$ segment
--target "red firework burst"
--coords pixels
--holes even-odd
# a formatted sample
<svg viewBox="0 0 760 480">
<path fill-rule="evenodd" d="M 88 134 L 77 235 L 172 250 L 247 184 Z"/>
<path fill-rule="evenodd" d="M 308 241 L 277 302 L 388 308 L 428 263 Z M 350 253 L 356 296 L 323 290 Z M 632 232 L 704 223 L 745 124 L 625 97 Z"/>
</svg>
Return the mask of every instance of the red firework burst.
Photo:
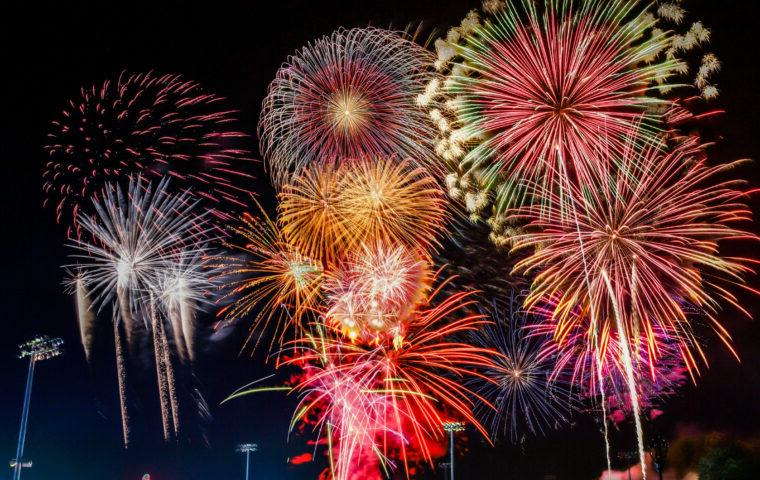
<svg viewBox="0 0 760 480">
<path fill-rule="evenodd" d="M 452 336 L 475 330 L 489 322 L 479 315 L 464 315 L 454 320 L 448 320 L 472 303 L 469 292 L 450 295 L 433 306 L 426 304 L 418 308 L 409 323 L 407 335 L 390 345 L 366 345 L 346 344 L 336 332 L 326 331 L 295 343 L 293 349 L 297 354 L 288 363 L 310 366 L 295 389 L 304 395 L 295 420 L 300 420 L 310 412 L 317 411 L 317 424 L 324 425 L 331 421 L 336 431 L 335 440 L 345 443 L 338 450 L 340 457 L 334 461 L 346 475 L 354 467 L 360 451 L 371 451 L 384 463 L 399 458 L 408 474 L 410 463 L 419 458 L 431 462 L 436 439 L 442 435 L 441 425 L 449 412 L 470 422 L 487 437 L 487 433 L 471 412 L 477 399 L 487 403 L 462 384 L 464 379 L 479 375 L 482 368 L 494 368 L 493 351 L 452 340 Z"/>
</svg>

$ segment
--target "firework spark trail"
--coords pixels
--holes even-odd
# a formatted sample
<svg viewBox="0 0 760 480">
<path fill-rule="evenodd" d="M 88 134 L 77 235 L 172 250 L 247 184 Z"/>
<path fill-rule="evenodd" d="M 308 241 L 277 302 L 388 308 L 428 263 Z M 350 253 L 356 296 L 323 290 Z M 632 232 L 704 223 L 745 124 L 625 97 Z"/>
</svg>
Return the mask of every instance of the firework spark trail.
<svg viewBox="0 0 760 480">
<path fill-rule="evenodd" d="M 187 323 L 185 316 L 187 308 L 180 293 L 177 298 L 166 307 L 166 315 L 171 327 L 172 338 L 178 354 L 181 361 L 186 361 L 189 357 L 189 349 L 187 345 L 185 328 Z"/>
<path fill-rule="evenodd" d="M 581 255 L 584 277 L 588 291 L 591 292 L 588 266 L 583 239 L 581 235 L 577 212 L 574 200 L 570 196 L 570 205 L 576 227 Z M 607 472 L 609 477 L 611 470 L 611 462 L 608 423 L 606 408 L 606 402 L 605 393 L 602 388 L 601 396 L 602 404 L 602 418 L 607 466 Z M 602 382 L 602 366 L 598 343 L 599 335 L 597 328 L 598 325 L 594 318 L 596 312 L 591 308 L 592 325 L 591 340 L 594 353 L 596 359 L 598 380 Z M 563 177 L 560 179 L 568 184 L 571 182 L 563 159 L 561 150 L 557 147 L 558 152 L 559 164 Z"/>
<path fill-rule="evenodd" d="M 90 365 L 92 348 L 94 340 L 95 323 L 95 316 L 92 310 L 92 302 L 87 287 L 86 282 L 81 273 L 77 273 L 66 281 L 66 293 L 73 293 L 75 298 L 77 319 L 80 331 L 80 339 L 84 350 L 87 363 Z"/>
<path fill-rule="evenodd" d="M 168 394 L 169 388 L 167 384 L 165 359 L 163 351 L 164 346 L 161 340 L 159 321 L 155 311 L 155 306 L 152 302 L 148 307 L 150 310 L 154 356 L 157 379 L 157 385 L 162 422 L 164 440 L 168 441 L 170 437 L 169 406 Z"/>
<path fill-rule="evenodd" d="M 116 308 L 122 324 L 123 324 L 126 337 L 126 345 L 130 348 L 135 345 L 135 338 L 137 325 L 134 320 L 134 316 L 131 309 L 130 300 L 131 295 L 127 287 L 117 282 L 116 289 Z"/>
<path fill-rule="evenodd" d="M 611 473 L 611 460 L 610 451 L 609 434 L 606 401 L 606 395 L 602 388 L 601 397 L 601 401 L 603 430 L 605 445 L 605 450 L 607 465 L 607 472 L 608 480 Z M 597 365 L 596 371 L 597 379 L 600 383 L 603 381 L 601 359 L 600 353 L 598 347 L 593 347 L 595 357 Z"/>
<path fill-rule="evenodd" d="M 181 317 L 181 328 L 183 335 L 182 342 L 187 358 L 191 362 L 195 360 L 195 335 L 196 329 L 195 318 L 195 309 L 190 300 L 183 298 L 181 302 L 178 310 Z"/>
<path fill-rule="evenodd" d="M 117 372 L 118 389 L 121 417 L 123 444 L 126 449 L 129 445 L 129 416 L 126 395 L 126 372 L 124 355 L 121 335 L 119 331 L 119 318 L 115 310 L 112 318 L 115 349 L 115 357 Z"/>
<path fill-rule="evenodd" d="M 171 351 L 168 344 L 163 322 L 159 317 L 158 326 L 159 330 L 158 332 L 161 344 L 161 348 L 163 356 L 163 361 L 166 378 L 166 386 L 168 390 L 168 396 L 170 401 L 172 422 L 174 431 L 175 438 L 178 438 L 180 418 L 179 417 L 179 404 L 176 390 L 176 386 L 173 363 L 171 357 Z"/>
<path fill-rule="evenodd" d="M 611 300 L 613 304 L 613 309 L 616 319 L 616 323 L 626 375 L 627 382 L 630 395 L 637 435 L 639 459 L 642 466 L 642 480 L 646 480 L 646 466 L 643 435 L 643 430 L 640 417 L 637 385 L 629 345 L 629 341 L 625 331 L 625 327 L 617 300 L 618 296 L 614 290 L 606 270 L 600 272 L 609 291 Z"/>
</svg>

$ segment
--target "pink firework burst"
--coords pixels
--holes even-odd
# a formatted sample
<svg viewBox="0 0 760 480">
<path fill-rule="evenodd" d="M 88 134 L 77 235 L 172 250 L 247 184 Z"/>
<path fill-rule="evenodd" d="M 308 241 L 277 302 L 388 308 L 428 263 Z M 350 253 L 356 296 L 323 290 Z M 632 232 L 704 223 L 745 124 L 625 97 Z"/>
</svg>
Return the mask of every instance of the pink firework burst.
<svg viewBox="0 0 760 480">
<path fill-rule="evenodd" d="M 264 101 L 259 126 L 261 150 L 270 167 L 274 184 L 280 188 L 308 164 L 345 158 L 384 157 L 391 155 L 410 159 L 440 172 L 433 159 L 431 143 L 434 133 L 424 112 L 415 106 L 415 97 L 424 90 L 433 55 L 400 33 L 373 28 L 356 28 L 349 30 L 338 30 L 308 45 L 292 56 L 278 72 Z"/>
<path fill-rule="evenodd" d="M 345 353 L 354 347 L 327 340 L 322 333 L 310 339 L 314 343 L 313 347 L 308 347 L 290 361 L 302 366 L 295 388 L 302 396 L 292 422 L 305 422 L 327 439 L 331 468 L 335 479 L 344 480 L 358 478 L 356 472 L 373 474 L 379 477 L 380 463 L 387 460 L 381 443 L 383 439 L 390 442 L 401 435 L 386 419 L 393 408 L 391 398 L 382 387 L 381 370 L 372 362 L 346 362 Z"/>
<path fill-rule="evenodd" d="M 327 318 L 350 339 L 370 343 L 403 338 L 407 328 L 407 324 L 417 305 L 424 301 L 432 279 L 426 263 L 419 254 L 403 246 L 387 247 L 379 243 L 372 246 L 363 245 L 358 251 L 353 252 L 329 275 L 325 285 L 328 305 Z"/>
<path fill-rule="evenodd" d="M 552 378 L 562 379 L 577 387 L 580 397 L 595 402 L 600 399 L 605 402 L 606 411 L 614 421 L 619 422 L 632 414 L 633 410 L 631 397 L 626 382 L 620 336 L 607 325 L 596 339 L 592 337 L 590 328 L 581 321 L 573 329 L 563 345 L 551 341 L 544 345 L 539 357 L 554 359 Z M 629 349 L 638 360 L 635 364 L 639 407 L 643 410 L 653 411 L 683 386 L 689 377 L 694 381 L 694 373 L 698 373 L 699 367 L 689 349 L 684 349 L 676 336 L 658 326 L 650 339 L 639 336 L 623 340 L 629 342 Z M 548 308 L 539 317 L 549 314 L 544 321 L 530 327 L 533 334 L 541 336 L 554 333 L 555 328 Z M 652 359 L 648 346 L 651 341 L 658 356 Z M 693 346 L 699 350 L 699 345 Z"/>
<path fill-rule="evenodd" d="M 226 212 L 245 205 L 241 198 L 248 195 L 247 186 L 252 177 L 244 171 L 250 154 L 242 145 L 245 134 L 235 130 L 236 111 L 223 108 L 224 99 L 203 89 L 199 83 L 186 80 L 178 75 L 122 72 L 116 80 L 106 80 L 102 84 L 80 89 L 79 97 L 68 102 L 57 119 L 52 122 L 44 148 L 50 157 L 43 171 L 43 189 L 46 195 L 45 204 L 55 206 L 57 221 L 70 223 L 69 236 L 78 232 L 77 215 L 82 200 L 91 198 L 107 181 L 118 180 L 132 174 L 139 174 L 148 178 L 172 177 L 175 185 L 184 188 L 190 187 L 215 218 L 226 220 L 233 218 Z"/>
</svg>

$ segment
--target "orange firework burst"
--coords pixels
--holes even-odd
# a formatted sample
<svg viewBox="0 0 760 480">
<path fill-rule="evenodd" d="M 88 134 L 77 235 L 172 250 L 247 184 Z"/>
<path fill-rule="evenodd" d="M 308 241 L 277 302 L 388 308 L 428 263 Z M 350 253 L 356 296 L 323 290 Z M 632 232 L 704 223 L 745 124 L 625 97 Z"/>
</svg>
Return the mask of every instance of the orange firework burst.
<svg viewBox="0 0 760 480">
<path fill-rule="evenodd" d="M 280 220 L 285 237 L 304 254 L 319 261 L 328 262 L 335 258 L 350 245 L 349 238 L 350 231 L 340 204 L 340 181 L 343 175 L 343 169 L 332 164 L 318 165 L 314 164 L 304 170 L 302 174 L 295 178 L 292 184 L 286 185 L 280 196 Z"/>
<path fill-rule="evenodd" d="M 328 264 L 339 258 L 342 254 L 364 243 L 402 244 L 415 249 L 427 249 L 436 243 L 436 237 L 443 223 L 445 203 L 443 193 L 432 177 L 406 160 L 399 161 L 389 158 L 346 160 L 340 164 L 311 165 L 280 193 L 280 219 L 286 237 L 305 254 Z"/>
<path fill-rule="evenodd" d="M 348 164 L 341 190 L 341 203 L 347 223 L 352 229 L 356 240 L 368 242 L 380 241 L 390 245 L 399 243 L 416 248 L 427 248 L 436 243 L 436 237 L 443 225 L 444 207 L 444 195 L 434 179 L 422 169 L 413 167 L 409 160 L 397 161 L 393 158 L 365 158 L 359 161 Z"/>
<path fill-rule="evenodd" d="M 383 338 L 400 339 L 404 335 L 406 324 L 416 306 L 422 302 L 430 286 L 431 276 L 427 264 L 414 252 L 400 245 L 388 247 L 378 243 L 371 246 L 363 245 L 361 249 L 350 253 L 337 269 L 329 274 L 325 284 L 329 309 L 325 317 L 352 340 L 379 343 Z"/>
<path fill-rule="evenodd" d="M 719 242 L 757 238 L 733 225 L 750 219 L 751 211 L 740 201 L 746 194 L 738 181 L 718 181 L 716 177 L 736 164 L 711 167 L 706 164 L 703 148 L 695 138 L 689 138 L 671 148 L 660 142 L 641 147 L 630 145 L 616 168 L 597 170 L 593 188 L 568 187 L 568 195 L 561 199 L 555 195 L 549 207 L 527 207 L 521 212 L 533 219 L 528 232 L 517 237 L 516 248 L 535 247 L 535 251 L 515 266 L 518 271 L 537 271 L 527 304 L 534 305 L 547 299 L 556 299 L 553 316 L 557 321 L 555 335 L 562 342 L 580 318 L 572 312 L 579 305 L 589 317 L 591 329 L 601 333 L 606 322 L 622 324 L 625 338 L 637 338 L 640 332 L 649 344 L 647 355 L 652 361 L 658 357 L 654 333 L 657 329 L 671 331 L 686 346 L 695 345 L 685 306 L 691 304 L 705 310 L 719 336 L 728 346 L 730 337 L 715 317 L 722 299 L 742 310 L 733 294 L 725 288 L 725 282 L 743 285 L 743 276 L 750 272 L 748 260 L 720 256 Z"/>
<path fill-rule="evenodd" d="M 263 210 L 260 218 L 246 214 L 242 217 L 240 226 L 230 229 L 239 241 L 231 240 L 227 242 L 227 247 L 234 252 L 241 252 L 244 256 L 227 255 L 218 259 L 229 290 L 223 299 L 234 298 L 234 302 L 218 311 L 226 320 L 235 320 L 249 315 L 254 308 L 258 308 L 246 345 L 255 338 L 257 345 L 262 332 L 274 319 L 275 327 L 273 339 L 281 344 L 288 330 L 294 330 L 297 335 L 301 332 L 303 315 L 310 311 L 320 299 L 323 274 L 321 265 L 303 254 L 284 238 L 276 223 L 270 219 Z"/>
</svg>

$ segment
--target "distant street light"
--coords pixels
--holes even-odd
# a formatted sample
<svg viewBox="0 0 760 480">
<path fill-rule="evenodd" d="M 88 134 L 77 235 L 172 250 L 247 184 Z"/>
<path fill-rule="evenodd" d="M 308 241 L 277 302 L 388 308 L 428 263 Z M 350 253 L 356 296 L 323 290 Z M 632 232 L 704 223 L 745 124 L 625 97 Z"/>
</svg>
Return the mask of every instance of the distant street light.
<svg viewBox="0 0 760 480">
<path fill-rule="evenodd" d="M 627 462 L 628 466 L 627 470 L 628 474 L 628 480 L 631 480 L 631 466 L 630 462 L 639 458 L 638 452 L 633 452 L 625 451 L 623 452 L 618 452 L 617 456 L 618 458 Z M 646 468 L 644 465 L 642 468 Z"/>
<path fill-rule="evenodd" d="M 663 480 L 663 473 L 665 466 L 666 459 L 669 446 L 667 441 L 662 436 L 655 436 L 650 443 L 650 453 L 655 471 L 658 473 L 660 480 Z"/>
<path fill-rule="evenodd" d="M 257 451 L 258 445 L 254 443 L 249 443 L 245 444 L 241 444 L 237 446 L 236 451 L 241 453 L 245 453 L 246 455 L 245 480 L 249 480 L 250 464 L 250 454 Z"/>
<path fill-rule="evenodd" d="M 450 445 L 449 449 L 450 457 L 449 461 L 450 465 L 450 471 L 449 480 L 455 480 L 454 471 L 455 473 L 454 462 L 454 432 L 460 432 L 465 430 L 465 425 L 463 422 L 447 421 L 442 424 L 444 431 L 449 432 Z"/>
<path fill-rule="evenodd" d="M 14 469 L 13 480 L 19 480 L 21 476 L 21 472 L 22 468 L 31 468 L 32 462 L 23 458 L 29 413 L 30 402 L 35 365 L 37 361 L 49 359 L 57 356 L 62 353 L 63 340 L 59 338 L 53 338 L 46 336 L 39 336 L 23 344 L 19 345 L 19 358 L 29 357 L 29 363 L 21 421 L 16 453 L 15 458 L 10 461 L 10 466 Z"/>
<path fill-rule="evenodd" d="M 445 480 L 449 480 L 448 478 L 450 467 L 450 462 L 440 462 L 438 466 L 444 471 L 444 478 Z"/>
</svg>

